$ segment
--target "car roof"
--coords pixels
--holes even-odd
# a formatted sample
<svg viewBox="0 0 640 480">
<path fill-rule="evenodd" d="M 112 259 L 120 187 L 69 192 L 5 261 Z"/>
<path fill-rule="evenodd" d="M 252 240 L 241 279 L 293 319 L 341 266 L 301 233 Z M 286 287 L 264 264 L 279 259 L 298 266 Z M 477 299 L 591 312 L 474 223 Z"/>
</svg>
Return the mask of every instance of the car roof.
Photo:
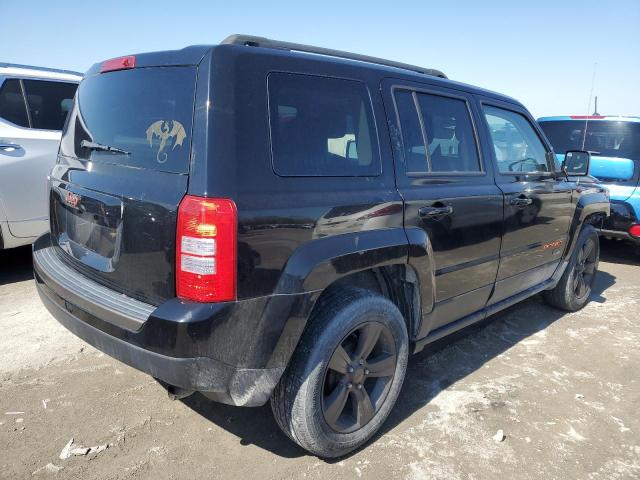
<svg viewBox="0 0 640 480">
<path fill-rule="evenodd" d="M 394 76 L 401 76 L 409 80 L 422 81 L 426 80 L 447 87 L 487 96 L 510 103 L 521 105 L 517 100 L 505 95 L 478 87 L 449 79 L 442 71 L 434 68 L 425 68 L 390 60 L 354 53 L 264 38 L 247 35 L 231 35 L 223 40 L 218 48 L 229 46 L 246 49 L 252 49 L 256 52 L 269 53 L 276 55 L 299 56 L 303 58 L 314 57 L 324 62 L 348 64 L 358 67 L 392 74 Z"/>
<path fill-rule="evenodd" d="M 198 65 L 207 53 L 220 49 L 237 49 L 242 52 L 256 55 L 285 56 L 296 57 L 302 59 L 312 59 L 319 62 L 349 65 L 359 68 L 377 71 L 392 77 L 418 82 L 428 82 L 450 88 L 484 96 L 516 105 L 523 106 L 520 102 L 509 96 L 446 78 L 442 78 L 437 75 L 443 73 L 435 69 L 423 69 L 414 66 L 357 54 L 353 54 L 303 45 L 275 41 L 266 39 L 269 43 L 256 45 L 250 44 L 230 43 L 229 38 L 238 37 L 242 40 L 251 39 L 260 39 L 260 37 L 235 36 L 225 38 L 222 43 L 215 45 L 192 45 L 179 50 L 174 50 L 133 54 L 136 58 L 136 68 L 141 67 L 179 65 Z M 98 62 L 85 72 L 86 77 L 99 73 L 102 62 Z M 291 46 L 313 49 L 305 51 L 289 48 Z M 333 52 L 337 54 L 347 54 L 349 57 L 317 52 Z M 376 63 L 377 59 L 387 63 Z M 420 70 L 425 72 L 429 71 L 433 73 L 420 73 Z M 408 68 L 400 68 L 401 64 Z"/>
<path fill-rule="evenodd" d="M 24 77 L 48 79 L 55 80 L 74 81 L 79 82 L 82 78 L 82 73 L 66 70 L 34 66 L 0 62 L 0 76 Z"/>
<path fill-rule="evenodd" d="M 634 116 L 621 116 L 599 115 L 573 115 L 569 116 L 552 116 L 542 117 L 538 118 L 537 122 L 560 121 L 582 121 L 586 120 L 593 121 L 622 121 L 629 122 L 640 123 L 640 117 Z"/>
<path fill-rule="evenodd" d="M 232 48 L 253 49 L 255 54 L 276 55 L 282 55 L 307 59 L 313 59 L 327 63 L 350 65 L 356 67 L 376 71 L 384 74 L 389 77 L 400 78 L 410 81 L 423 82 L 426 80 L 430 83 L 440 85 L 446 88 L 450 88 L 476 94 L 482 95 L 513 104 L 522 105 L 518 100 L 503 94 L 472 85 L 450 79 L 393 66 L 346 58 L 329 56 L 305 52 L 281 50 L 268 48 L 248 46 L 226 45 L 221 45 L 214 48 Z"/>
</svg>

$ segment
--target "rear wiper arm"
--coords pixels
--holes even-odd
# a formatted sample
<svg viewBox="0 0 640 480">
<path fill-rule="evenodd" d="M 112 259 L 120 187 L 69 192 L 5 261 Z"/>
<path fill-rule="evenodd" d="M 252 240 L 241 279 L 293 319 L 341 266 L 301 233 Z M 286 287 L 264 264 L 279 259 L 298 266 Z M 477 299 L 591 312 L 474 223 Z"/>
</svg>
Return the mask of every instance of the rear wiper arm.
<svg viewBox="0 0 640 480">
<path fill-rule="evenodd" d="M 98 143 L 85 140 L 82 140 L 81 147 L 93 150 L 101 151 L 105 151 L 113 153 L 118 154 L 130 155 L 130 152 L 118 148 L 105 145 Z"/>
</svg>

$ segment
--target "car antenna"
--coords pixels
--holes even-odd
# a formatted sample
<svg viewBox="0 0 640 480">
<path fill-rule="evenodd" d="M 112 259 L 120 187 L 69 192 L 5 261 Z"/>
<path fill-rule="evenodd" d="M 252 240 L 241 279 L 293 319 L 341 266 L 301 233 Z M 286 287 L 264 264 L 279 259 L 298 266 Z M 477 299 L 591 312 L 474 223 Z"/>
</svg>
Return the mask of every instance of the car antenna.
<svg viewBox="0 0 640 480">
<path fill-rule="evenodd" d="M 592 78 L 591 86 L 588 103 L 587 110 L 587 114 L 585 118 L 585 123 L 582 142 L 581 150 L 585 149 L 587 130 L 589 118 L 589 113 L 591 105 L 591 100 L 593 97 L 593 93 L 594 87 L 597 68 L 597 62 L 594 62 Z"/>
<path fill-rule="evenodd" d="M 598 97 L 596 94 L 595 99 L 595 103 L 593 116 L 599 116 L 600 114 L 598 112 Z"/>
</svg>

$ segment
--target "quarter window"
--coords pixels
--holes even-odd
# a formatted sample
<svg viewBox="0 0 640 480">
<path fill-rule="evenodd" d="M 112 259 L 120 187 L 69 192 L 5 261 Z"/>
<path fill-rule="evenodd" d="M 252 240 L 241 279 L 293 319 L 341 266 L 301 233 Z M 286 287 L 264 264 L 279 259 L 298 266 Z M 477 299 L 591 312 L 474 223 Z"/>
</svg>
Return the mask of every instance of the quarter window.
<svg viewBox="0 0 640 480">
<path fill-rule="evenodd" d="M 374 119 L 368 92 L 364 84 L 356 81 L 296 74 L 271 73 L 268 82 L 271 137 L 274 169 L 280 176 L 374 176 L 380 174 L 380 164 Z"/>
<path fill-rule="evenodd" d="M 484 106 L 484 112 L 489 128 L 494 147 L 496 159 L 500 173 L 509 174 L 546 172 L 549 170 L 546 160 L 546 149 L 528 120 L 522 114 L 491 106 Z"/>
<path fill-rule="evenodd" d="M 460 99 L 437 95 L 404 91 L 397 91 L 396 98 L 402 132 L 407 173 L 475 173 L 481 171 L 476 141 L 470 114 L 465 101 Z"/>
<path fill-rule="evenodd" d="M 19 80 L 15 79 L 10 79 L 5 81 L 0 90 L 0 117 L 16 125 L 29 128 L 29 122 L 24 98 Z"/>
<path fill-rule="evenodd" d="M 422 134 L 420 120 L 418 112 L 416 108 L 412 93 L 407 91 L 398 91 L 396 94 L 396 100 L 401 128 L 406 172 L 425 172 L 429 171 L 424 139 Z"/>
</svg>

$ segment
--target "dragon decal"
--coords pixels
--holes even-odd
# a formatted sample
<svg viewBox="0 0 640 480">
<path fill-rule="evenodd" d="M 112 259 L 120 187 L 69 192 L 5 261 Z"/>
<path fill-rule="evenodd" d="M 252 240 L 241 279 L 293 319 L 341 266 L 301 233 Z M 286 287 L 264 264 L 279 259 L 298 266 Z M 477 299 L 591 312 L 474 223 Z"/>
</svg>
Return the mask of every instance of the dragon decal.
<svg viewBox="0 0 640 480">
<path fill-rule="evenodd" d="M 156 158 L 158 163 L 162 164 L 166 162 L 168 158 L 168 154 L 165 150 L 168 146 L 169 139 L 174 138 L 173 145 L 171 150 L 175 149 L 178 145 L 181 146 L 186 137 L 186 133 L 184 127 L 180 122 L 173 120 L 158 120 L 150 125 L 146 132 L 147 139 L 151 148 L 153 145 L 154 136 L 158 136 L 160 140 L 159 149 Z"/>
</svg>

